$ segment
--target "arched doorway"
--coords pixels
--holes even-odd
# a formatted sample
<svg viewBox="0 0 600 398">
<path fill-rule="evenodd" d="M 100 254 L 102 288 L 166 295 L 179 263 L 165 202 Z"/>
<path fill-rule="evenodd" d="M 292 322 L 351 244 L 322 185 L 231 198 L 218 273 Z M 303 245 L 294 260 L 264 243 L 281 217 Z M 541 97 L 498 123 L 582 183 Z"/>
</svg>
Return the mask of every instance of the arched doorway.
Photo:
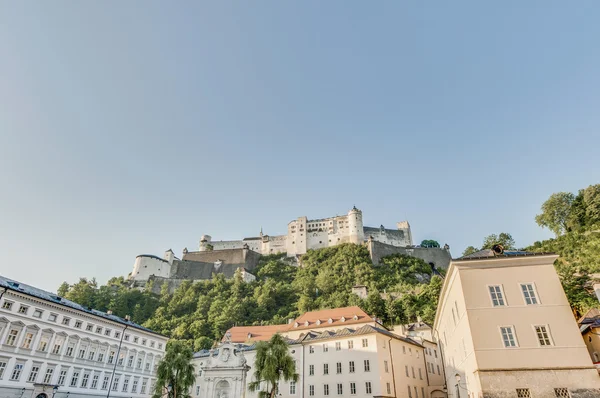
<svg viewBox="0 0 600 398">
<path fill-rule="evenodd" d="M 446 398 L 447 396 L 446 392 L 445 392 L 441 390 L 433 390 L 431 393 L 431 398 Z"/>
<path fill-rule="evenodd" d="M 215 389 L 215 393 L 214 398 L 233 398 L 231 395 L 230 386 L 229 382 L 225 380 L 221 380 L 216 384 Z"/>
<path fill-rule="evenodd" d="M 45 393 L 41 393 L 37 395 L 36 398 L 48 398 L 48 395 Z"/>
</svg>

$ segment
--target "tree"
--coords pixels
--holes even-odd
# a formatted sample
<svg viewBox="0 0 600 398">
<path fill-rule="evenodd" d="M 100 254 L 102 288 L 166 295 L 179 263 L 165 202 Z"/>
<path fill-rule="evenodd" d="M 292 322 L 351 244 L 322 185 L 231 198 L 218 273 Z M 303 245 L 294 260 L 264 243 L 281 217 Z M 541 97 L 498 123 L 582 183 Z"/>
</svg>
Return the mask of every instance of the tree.
<svg viewBox="0 0 600 398">
<path fill-rule="evenodd" d="M 484 240 L 483 244 L 482 249 L 490 249 L 496 244 L 500 244 L 506 249 L 515 249 L 515 242 L 510 233 L 503 232 L 498 235 L 494 234 L 488 235 Z"/>
<path fill-rule="evenodd" d="M 473 246 L 469 246 L 463 251 L 462 256 L 467 256 L 472 254 L 480 250 L 480 249 L 477 248 Z"/>
<path fill-rule="evenodd" d="M 536 215 L 535 220 L 538 225 L 549 229 L 558 236 L 569 230 L 569 224 L 572 207 L 575 197 L 572 193 L 566 192 L 559 192 L 553 194 L 543 203 L 541 209 L 543 213 Z"/>
<path fill-rule="evenodd" d="M 440 245 L 437 241 L 433 240 L 423 240 L 420 245 L 421 247 L 430 248 L 439 248 L 440 246 Z"/>
<path fill-rule="evenodd" d="M 293 359 L 288 350 L 288 346 L 282 335 L 276 334 L 267 342 L 258 342 L 256 348 L 256 353 L 254 379 L 249 385 L 249 390 L 252 392 L 259 391 L 258 396 L 260 398 L 274 398 L 277 391 L 278 382 L 282 377 L 284 381 L 292 381 L 297 382 L 299 377 L 295 370 L 295 364 Z M 267 387 L 267 391 L 260 391 L 261 386 L 266 383 Z"/>
<path fill-rule="evenodd" d="M 70 287 L 70 286 L 65 280 L 59 287 L 57 291 L 58 296 L 64 297 L 68 292 Z"/>
<path fill-rule="evenodd" d="M 195 382 L 195 374 L 194 367 L 191 362 L 193 357 L 192 351 L 187 345 L 180 341 L 172 340 L 168 343 L 166 350 L 165 356 L 158 364 L 156 385 L 153 394 L 152 398 L 160 398 L 165 396 L 168 398 L 190 398 L 189 389 Z"/>
</svg>

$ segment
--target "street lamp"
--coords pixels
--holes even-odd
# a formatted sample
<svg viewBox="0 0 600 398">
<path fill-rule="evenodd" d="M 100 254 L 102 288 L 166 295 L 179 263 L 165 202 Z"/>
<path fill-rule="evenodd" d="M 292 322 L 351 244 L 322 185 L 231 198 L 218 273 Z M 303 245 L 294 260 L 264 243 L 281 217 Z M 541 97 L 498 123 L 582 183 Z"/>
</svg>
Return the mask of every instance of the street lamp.
<svg viewBox="0 0 600 398">
<path fill-rule="evenodd" d="M 456 388 L 457 398 L 460 398 L 459 385 L 461 378 L 460 374 L 456 373 L 458 374 L 455 374 L 455 378 L 457 383 L 456 384 Z"/>
<path fill-rule="evenodd" d="M 56 393 L 58 389 L 58 387 L 59 386 L 55 385 L 52 390 L 53 390 L 52 398 L 54 398 Z"/>
</svg>

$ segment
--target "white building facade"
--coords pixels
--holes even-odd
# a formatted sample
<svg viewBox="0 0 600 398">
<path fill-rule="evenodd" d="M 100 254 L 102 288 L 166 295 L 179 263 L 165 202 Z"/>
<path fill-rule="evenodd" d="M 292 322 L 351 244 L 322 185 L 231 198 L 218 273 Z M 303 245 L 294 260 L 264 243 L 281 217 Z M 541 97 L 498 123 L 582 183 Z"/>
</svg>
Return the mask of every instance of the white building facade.
<svg viewBox="0 0 600 398">
<path fill-rule="evenodd" d="M 77 398 L 107 396 L 110 392 L 110 397 L 150 397 L 155 380 L 155 370 L 166 349 L 167 338 L 120 317 L 86 308 L 53 294 L 0 276 L 0 397 L 5 398 Z"/>
</svg>

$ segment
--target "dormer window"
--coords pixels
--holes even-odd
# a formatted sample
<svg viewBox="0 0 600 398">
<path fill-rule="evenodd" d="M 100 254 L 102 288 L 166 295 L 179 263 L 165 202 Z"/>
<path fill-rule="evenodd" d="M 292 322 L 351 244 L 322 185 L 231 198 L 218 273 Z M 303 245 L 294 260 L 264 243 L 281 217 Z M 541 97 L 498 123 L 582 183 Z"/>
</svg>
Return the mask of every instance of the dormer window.
<svg viewBox="0 0 600 398">
<path fill-rule="evenodd" d="M 304 324 L 304 326 L 309 326 L 309 322 L 307 321 L 305 321 Z"/>
<path fill-rule="evenodd" d="M 356 320 L 354 321 L 358 320 L 358 316 L 356 315 L 354 315 L 353 318 L 353 320 Z"/>
<path fill-rule="evenodd" d="M 320 319 L 319 321 L 318 319 L 316 322 L 317 325 L 320 325 L 321 323 Z"/>
<path fill-rule="evenodd" d="M 252 333 L 248 333 L 247 336 L 248 339 L 252 338 Z"/>
<path fill-rule="evenodd" d="M 330 324 L 334 321 L 330 318 L 328 320 L 329 325 Z"/>
<path fill-rule="evenodd" d="M 295 329 L 296 328 L 299 326 L 298 322 L 295 322 L 294 325 Z"/>
<path fill-rule="evenodd" d="M 346 318 L 345 317 L 341 317 L 341 321 L 344 322 L 346 321 Z"/>
</svg>

